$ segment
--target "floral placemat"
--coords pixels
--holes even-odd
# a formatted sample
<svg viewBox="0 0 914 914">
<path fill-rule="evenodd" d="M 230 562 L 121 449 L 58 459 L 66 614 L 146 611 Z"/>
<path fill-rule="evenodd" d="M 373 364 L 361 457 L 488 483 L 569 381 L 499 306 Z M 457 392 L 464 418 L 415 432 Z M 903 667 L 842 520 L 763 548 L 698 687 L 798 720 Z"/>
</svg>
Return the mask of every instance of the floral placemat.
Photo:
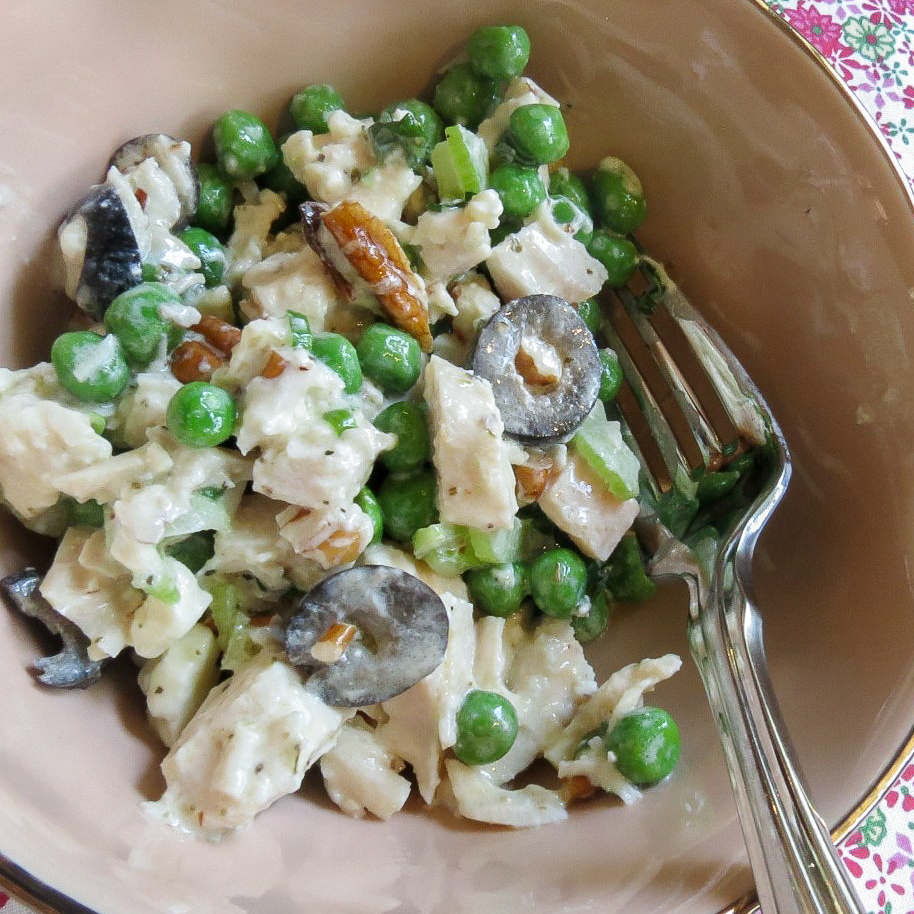
<svg viewBox="0 0 914 914">
<path fill-rule="evenodd" d="M 914 0 L 765 0 L 772 9 L 806 38 L 821 54 L 862 103 L 883 134 L 908 179 L 914 186 Z M 914 764 L 907 764 L 860 826 L 840 842 L 839 853 L 851 875 L 868 914 L 914 914 Z"/>
<path fill-rule="evenodd" d="M 766 0 L 769 6 L 810 42 L 821 54 L 860 100 L 886 138 L 909 179 L 914 183 L 914 0 Z"/>
<path fill-rule="evenodd" d="M 809 41 L 860 100 L 881 131 L 907 177 L 914 186 L 914 0 L 765 0 L 768 6 Z M 869 914 L 914 914 L 914 763 L 906 765 L 861 825 L 841 842 L 838 849 Z M 33 909 L 0 891 L 0 908 L 4 914 L 35 914 Z"/>
</svg>

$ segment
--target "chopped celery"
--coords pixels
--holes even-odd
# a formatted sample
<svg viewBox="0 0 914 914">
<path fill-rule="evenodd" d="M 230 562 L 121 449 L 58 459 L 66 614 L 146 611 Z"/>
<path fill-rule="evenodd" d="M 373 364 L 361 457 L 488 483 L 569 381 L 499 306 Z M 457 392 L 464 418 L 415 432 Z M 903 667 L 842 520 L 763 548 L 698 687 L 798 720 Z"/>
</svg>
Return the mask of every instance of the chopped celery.
<svg viewBox="0 0 914 914">
<path fill-rule="evenodd" d="M 503 564 L 516 561 L 519 556 L 521 545 L 522 524 L 519 518 L 515 517 L 513 527 L 509 529 L 497 530 L 485 530 L 473 528 L 467 528 L 469 543 L 472 551 L 480 562 L 495 564 Z"/>
<path fill-rule="evenodd" d="M 637 496 L 639 489 L 639 479 L 640 464 L 638 459 L 625 443 L 619 422 L 607 420 L 602 402 L 598 401 L 594 408 L 579 428 L 573 439 L 573 446 L 614 496 L 620 499 L 628 499 Z"/>
<path fill-rule="evenodd" d="M 305 315 L 295 311 L 287 311 L 287 318 L 292 346 L 297 349 L 311 350 L 313 338 L 308 318 Z"/>
<path fill-rule="evenodd" d="M 198 489 L 191 494 L 188 510 L 165 527 L 165 536 L 169 538 L 183 537 L 201 530 L 215 530 L 222 531 L 229 528 L 231 521 L 230 512 L 222 495 L 212 498 L 212 486 L 205 489 Z"/>
<path fill-rule="evenodd" d="M 469 194 L 477 193 L 486 187 L 488 175 L 488 153 L 484 141 L 473 133 L 460 125 L 446 127 L 445 139 L 434 147 L 431 154 L 431 161 L 438 187 L 439 197 L 442 201 L 461 201 Z"/>
<path fill-rule="evenodd" d="M 413 537 L 413 550 L 415 557 L 425 562 L 437 573 L 446 576 L 456 577 L 468 570 L 484 564 L 474 553 L 470 544 L 467 527 L 445 523 L 439 523 L 418 529 Z"/>
<path fill-rule="evenodd" d="M 220 582 L 212 585 L 210 589 L 212 600 L 209 609 L 217 630 L 217 641 L 222 654 L 221 667 L 234 672 L 247 660 L 254 656 L 260 649 L 251 641 L 249 633 L 249 619 L 242 609 L 238 588 L 230 583 Z"/>
<path fill-rule="evenodd" d="M 149 577 L 142 589 L 149 596 L 169 605 L 178 603 L 180 596 L 180 591 L 172 575 L 164 572 L 159 572 Z"/>
<path fill-rule="evenodd" d="M 323 413 L 322 417 L 334 430 L 338 436 L 342 436 L 343 432 L 356 427 L 357 423 L 354 413 L 348 409 L 343 408 L 328 411 Z"/>
</svg>

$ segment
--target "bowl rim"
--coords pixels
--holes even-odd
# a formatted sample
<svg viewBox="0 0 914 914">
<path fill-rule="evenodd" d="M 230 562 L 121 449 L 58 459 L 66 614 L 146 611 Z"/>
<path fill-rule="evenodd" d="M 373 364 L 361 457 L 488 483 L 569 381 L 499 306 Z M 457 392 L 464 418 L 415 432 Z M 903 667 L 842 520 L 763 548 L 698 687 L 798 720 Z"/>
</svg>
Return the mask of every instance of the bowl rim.
<svg viewBox="0 0 914 914">
<path fill-rule="evenodd" d="M 766 0 L 745 0 L 764 16 L 820 69 L 843 97 L 866 130 L 876 142 L 906 200 L 910 214 L 914 219 L 914 177 L 908 178 L 885 136 L 862 102 L 840 77 L 820 50 L 776 12 Z M 0 850 L 0 888 L 18 900 L 44 914 L 105 914 L 79 902 L 55 887 L 35 877 Z M 831 830 L 832 839 L 837 844 L 843 841 L 866 819 L 907 765 L 914 763 L 914 719 L 911 728 L 895 755 L 875 777 L 869 788 Z M 761 914 L 754 889 L 722 909 L 716 914 Z"/>
<path fill-rule="evenodd" d="M 859 120 L 876 141 L 901 189 L 911 215 L 914 216 L 914 178 L 908 177 L 879 126 L 859 98 L 840 77 L 823 53 L 810 41 L 783 18 L 764 0 L 750 0 L 757 10 L 763 14 L 809 58 L 814 62 L 849 104 Z M 830 830 L 835 845 L 839 844 L 858 828 L 877 805 L 904 768 L 914 761 L 914 719 L 911 727 L 895 755 L 875 778 L 866 792 Z M 722 914 L 762 914 L 754 890 L 717 913 Z"/>
</svg>

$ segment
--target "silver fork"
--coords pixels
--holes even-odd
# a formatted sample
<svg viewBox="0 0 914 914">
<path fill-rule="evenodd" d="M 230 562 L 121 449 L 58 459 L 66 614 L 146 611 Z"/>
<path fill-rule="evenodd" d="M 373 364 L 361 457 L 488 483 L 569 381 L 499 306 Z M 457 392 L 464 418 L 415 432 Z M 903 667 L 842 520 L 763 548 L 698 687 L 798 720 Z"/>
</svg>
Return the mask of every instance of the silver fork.
<svg viewBox="0 0 914 914">
<path fill-rule="evenodd" d="M 645 257 L 635 280 L 605 303 L 604 332 L 619 357 L 626 381 L 617 401 L 631 443 L 641 459 L 647 496 L 636 529 L 650 556 L 651 575 L 684 577 L 690 593 L 689 642 L 717 724 L 763 914 L 833 914 L 863 911 L 826 828 L 807 795 L 767 674 L 760 616 L 752 598 L 751 567 L 756 538 L 787 489 L 791 466 L 786 442 L 768 406 L 740 363 L 657 264 Z M 687 496 L 696 486 L 694 470 L 702 468 L 733 473 L 734 460 L 754 465 L 744 480 L 749 502 L 735 507 L 723 533 L 670 531 L 687 523 L 675 507 L 694 506 Z"/>
</svg>

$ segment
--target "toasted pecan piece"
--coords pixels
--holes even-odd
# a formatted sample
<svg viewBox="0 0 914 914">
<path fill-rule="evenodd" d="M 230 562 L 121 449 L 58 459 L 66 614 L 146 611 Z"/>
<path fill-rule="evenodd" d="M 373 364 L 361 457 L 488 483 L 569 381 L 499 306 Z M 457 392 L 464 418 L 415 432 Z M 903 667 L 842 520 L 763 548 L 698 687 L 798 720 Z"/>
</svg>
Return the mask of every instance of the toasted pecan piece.
<svg viewBox="0 0 914 914">
<path fill-rule="evenodd" d="M 228 356 L 241 339 L 241 330 L 233 325 L 212 315 L 205 315 L 198 324 L 194 325 L 191 329 L 201 334 L 210 345 Z"/>
<path fill-rule="evenodd" d="M 183 384 L 201 380 L 208 381 L 214 370 L 226 363 L 222 353 L 205 343 L 197 340 L 190 340 L 182 343 L 173 351 L 170 361 L 170 366 L 173 376 Z"/>
<path fill-rule="evenodd" d="M 288 362 L 274 350 L 271 350 L 270 354 L 261 372 L 261 377 L 269 379 L 275 378 L 280 376 L 288 365 Z"/>
<path fill-rule="evenodd" d="M 386 315 L 395 325 L 417 339 L 423 351 L 430 352 L 432 345 L 427 306 L 423 299 L 420 283 L 396 237 L 384 223 L 355 201 L 344 201 L 323 214 L 322 222 L 339 246 L 341 251 L 357 273 L 370 287 L 379 300 Z"/>
<path fill-rule="evenodd" d="M 520 499 L 526 504 L 536 500 L 544 493 L 552 471 L 552 467 L 531 467 L 519 465 L 514 465 L 513 469 L 517 485 L 517 492 Z"/>
</svg>

